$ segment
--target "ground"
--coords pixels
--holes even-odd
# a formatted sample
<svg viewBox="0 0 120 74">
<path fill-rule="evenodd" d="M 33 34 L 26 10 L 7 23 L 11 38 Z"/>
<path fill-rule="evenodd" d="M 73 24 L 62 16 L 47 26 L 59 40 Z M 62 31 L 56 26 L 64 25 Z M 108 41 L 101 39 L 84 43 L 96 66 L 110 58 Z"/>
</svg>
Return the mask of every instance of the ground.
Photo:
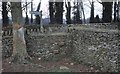
<svg viewBox="0 0 120 74">
<path fill-rule="evenodd" d="M 2 68 L 3 72 L 94 72 L 98 71 L 96 70 L 92 67 L 90 67 L 80 64 L 77 63 L 68 58 L 67 59 L 65 58 L 59 61 L 55 61 L 41 62 L 41 61 L 37 59 L 27 60 L 31 63 L 24 64 L 12 63 L 8 61 L 10 60 L 3 60 L 3 70 Z"/>
</svg>

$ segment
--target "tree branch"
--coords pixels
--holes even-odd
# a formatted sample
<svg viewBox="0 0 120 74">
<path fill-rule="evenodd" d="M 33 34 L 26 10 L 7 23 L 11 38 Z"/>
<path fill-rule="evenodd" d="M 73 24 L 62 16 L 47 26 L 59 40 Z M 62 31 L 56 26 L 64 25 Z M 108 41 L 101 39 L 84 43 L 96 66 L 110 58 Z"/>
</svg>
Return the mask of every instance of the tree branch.
<svg viewBox="0 0 120 74">
<path fill-rule="evenodd" d="M 89 0 L 88 0 L 90 4 L 91 6 L 92 4 L 93 3 Z"/>
<path fill-rule="evenodd" d="M 98 0 L 97 1 L 98 3 L 103 4 L 103 3 Z"/>
<path fill-rule="evenodd" d="M 90 8 L 92 7 L 86 4 L 83 5 L 85 5 Z"/>
</svg>

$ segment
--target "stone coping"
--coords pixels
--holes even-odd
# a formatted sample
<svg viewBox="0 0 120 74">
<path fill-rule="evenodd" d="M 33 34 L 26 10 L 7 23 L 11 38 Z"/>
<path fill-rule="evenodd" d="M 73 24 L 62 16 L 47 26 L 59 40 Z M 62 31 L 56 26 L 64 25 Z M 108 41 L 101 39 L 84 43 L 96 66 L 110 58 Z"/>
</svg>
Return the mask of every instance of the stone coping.
<svg viewBox="0 0 120 74">
<path fill-rule="evenodd" d="M 84 30 L 89 31 L 104 32 L 115 33 L 119 33 L 120 31 L 120 30 L 116 29 L 117 30 L 113 29 L 104 29 L 94 28 L 88 27 L 90 28 L 82 27 L 69 27 L 69 29 Z"/>
</svg>

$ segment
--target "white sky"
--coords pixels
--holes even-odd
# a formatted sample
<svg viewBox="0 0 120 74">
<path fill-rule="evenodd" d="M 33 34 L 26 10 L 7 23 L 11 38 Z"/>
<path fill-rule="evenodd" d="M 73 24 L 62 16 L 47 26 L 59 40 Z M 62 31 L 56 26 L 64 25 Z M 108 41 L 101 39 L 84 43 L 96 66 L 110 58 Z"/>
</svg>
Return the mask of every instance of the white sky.
<svg viewBox="0 0 120 74">
<path fill-rule="evenodd" d="M 41 9 L 43 12 L 43 17 L 42 18 L 50 17 L 49 16 L 49 7 L 48 3 L 49 5 L 48 1 L 50 0 L 42 0 L 41 5 Z M 102 14 L 102 5 L 97 2 L 95 2 L 95 16 L 98 15 L 101 17 L 103 16 L 101 16 Z M 89 1 L 85 1 L 87 2 L 84 2 L 84 9 L 86 18 L 90 17 L 90 9 L 89 5 L 90 7 Z M 39 2 L 39 0 L 35 0 L 33 1 L 33 5 L 34 7 L 33 6 L 34 12 L 36 10 Z M 28 9 L 28 14 L 29 12 L 28 16 L 30 17 L 30 12 L 29 14 L 30 9 Z M 25 11 L 23 11 L 23 16 L 25 16 Z M 0 18 L 2 18 L 1 13 L 0 11 Z M 27 7 L 30 8 L 30 5 Z M 62 17 L 65 18 L 65 16 Z M 0 5 L 1 6 L 1 2 Z M 1 8 L 0 9 L 1 11 Z M 65 14 L 65 13 L 64 12 L 64 14 Z M 9 15 L 10 17 L 10 14 Z"/>
</svg>

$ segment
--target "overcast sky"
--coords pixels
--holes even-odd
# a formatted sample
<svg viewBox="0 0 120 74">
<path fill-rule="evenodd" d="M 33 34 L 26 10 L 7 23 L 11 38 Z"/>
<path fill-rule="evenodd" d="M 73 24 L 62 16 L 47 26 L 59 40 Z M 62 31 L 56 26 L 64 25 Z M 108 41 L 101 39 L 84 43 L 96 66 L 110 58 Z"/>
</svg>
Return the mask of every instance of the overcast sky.
<svg viewBox="0 0 120 74">
<path fill-rule="evenodd" d="M 42 0 L 42 2 L 41 2 L 41 9 L 43 11 L 43 17 L 42 18 L 46 18 L 49 17 L 49 5 L 48 4 L 50 3 L 48 2 L 49 0 Z M 95 17 L 96 15 L 99 15 L 100 17 L 103 17 L 101 16 L 102 15 L 102 5 L 97 2 L 95 2 L 94 6 L 95 5 Z M 86 16 L 86 18 L 89 18 L 90 17 L 90 4 L 89 1 L 86 1 L 84 2 L 84 11 L 85 11 L 85 16 Z M 37 9 L 38 4 L 40 0 L 33 0 L 33 5 L 34 7 L 33 8 L 34 9 L 34 12 Z M 28 15 L 30 17 L 30 13 L 29 13 L 30 9 L 28 9 Z M 23 16 L 25 16 L 25 11 L 23 11 Z M 2 16 L 1 16 L 1 12 L 0 12 L 0 18 L 2 18 Z M 27 7 L 30 8 L 30 5 Z M 0 6 L 1 6 L 1 3 L 0 3 Z M 65 18 L 65 15 L 63 16 Z M 11 15 L 9 14 L 10 17 Z M 1 10 L 1 8 L 0 9 Z M 30 0 L 29 0 L 30 1 Z M 65 14 L 65 13 L 64 13 Z"/>
</svg>

